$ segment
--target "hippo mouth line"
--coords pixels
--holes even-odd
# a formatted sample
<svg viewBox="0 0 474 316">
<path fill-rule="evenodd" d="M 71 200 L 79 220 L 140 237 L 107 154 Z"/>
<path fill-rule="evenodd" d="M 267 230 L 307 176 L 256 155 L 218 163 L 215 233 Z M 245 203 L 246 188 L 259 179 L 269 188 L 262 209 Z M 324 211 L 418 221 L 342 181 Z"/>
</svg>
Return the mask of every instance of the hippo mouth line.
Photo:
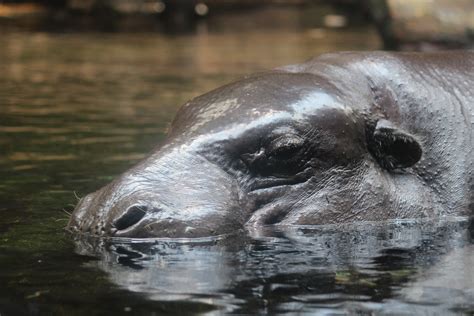
<svg viewBox="0 0 474 316">
<path fill-rule="evenodd" d="M 310 179 L 299 180 L 301 179 L 275 179 L 275 181 L 267 181 L 263 184 L 260 183 L 252 185 L 250 188 L 249 193 L 256 193 L 263 192 L 267 190 L 270 190 L 282 188 L 286 186 L 295 185 L 301 184 L 306 182 Z"/>
<path fill-rule="evenodd" d="M 261 191 L 274 189 L 290 185 L 296 185 L 304 183 L 311 179 L 313 175 L 311 172 L 311 168 L 308 168 L 294 176 L 286 178 L 275 178 L 277 177 L 262 179 L 256 179 L 249 187 L 249 193 L 255 193 Z"/>
</svg>

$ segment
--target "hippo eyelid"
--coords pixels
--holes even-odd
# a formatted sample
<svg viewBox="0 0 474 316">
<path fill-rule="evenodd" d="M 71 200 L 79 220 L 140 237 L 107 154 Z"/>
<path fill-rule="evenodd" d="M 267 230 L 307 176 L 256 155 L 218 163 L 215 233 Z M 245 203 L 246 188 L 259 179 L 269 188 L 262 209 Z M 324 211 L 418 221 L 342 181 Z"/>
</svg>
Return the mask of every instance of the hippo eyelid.
<svg viewBox="0 0 474 316">
<path fill-rule="evenodd" d="M 280 159 L 286 159 L 290 158 L 296 154 L 302 148 L 305 143 L 304 139 L 296 135 L 287 136 L 289 135 L 284 135 L 274 140 L 268 145 L 267 150 L 268 155 Z"/>
</svg>

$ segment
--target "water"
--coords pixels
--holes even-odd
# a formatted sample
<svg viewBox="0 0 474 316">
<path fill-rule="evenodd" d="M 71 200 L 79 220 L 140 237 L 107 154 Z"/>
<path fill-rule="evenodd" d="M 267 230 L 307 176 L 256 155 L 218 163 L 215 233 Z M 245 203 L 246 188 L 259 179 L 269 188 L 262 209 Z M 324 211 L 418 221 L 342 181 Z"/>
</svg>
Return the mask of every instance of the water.
<svg viewBox="0 0 474 316">
<path fill-rule="evenodd" d="M 228 32 L 172 36 L 153 34 L 100 34 L 88 33 L 56 34 L 9 32 L 0 35 L 0 315 L 33 314 L 83 315 L 132 313 L 145 315 L 198 313 L 217 314 L 228 312 L 237 314 L 274 313 L 300 314 L 393 313 L 423 314 L 474 313 L 474 249 L 469 221 L 458 217 L 444 221 L 373 223 L 280 230 L 264 229 L 259 231 L 241 232 L 220 240 L 134 242 L 75 239 L 63 230 L 77 198 L 97 189 L 140 159 L 161 140 L 179 105 L 192 97 L 249 73 L 304 60 L 325 51 L 380 48 L 380 43 L 372 29 L 359 28 L 352 31 L 309 29 L 302 31 L 269 30 L 235 33 L 230 36 Z"/>
</svg>

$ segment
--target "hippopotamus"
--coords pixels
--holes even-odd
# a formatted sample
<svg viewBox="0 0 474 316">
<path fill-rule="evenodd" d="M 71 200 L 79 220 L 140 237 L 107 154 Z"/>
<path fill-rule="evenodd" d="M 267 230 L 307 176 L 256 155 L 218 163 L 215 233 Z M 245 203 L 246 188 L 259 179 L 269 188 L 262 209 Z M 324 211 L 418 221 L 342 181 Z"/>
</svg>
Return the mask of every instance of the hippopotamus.
<svg viewBox="0 0 474 316">
<path fill-rule="evenodd" d="M 254 228 L 266 225 L 315 225 L 398 219 L 470 216 L 474 209 L 473 196 L 474 52 L 463 51 L 424 53 L 358 52 L 328 53 L 304 62 L 248 76 L 195 98 L 181 107 L 170 127 L 165 140 L 142 161 L 99 190 L 82 198 L 76 206 L 67 227 L 72 232 L 109 237 L 148 238 L 189 238 L 225 235 L 247 228 Z"/>
</svg>

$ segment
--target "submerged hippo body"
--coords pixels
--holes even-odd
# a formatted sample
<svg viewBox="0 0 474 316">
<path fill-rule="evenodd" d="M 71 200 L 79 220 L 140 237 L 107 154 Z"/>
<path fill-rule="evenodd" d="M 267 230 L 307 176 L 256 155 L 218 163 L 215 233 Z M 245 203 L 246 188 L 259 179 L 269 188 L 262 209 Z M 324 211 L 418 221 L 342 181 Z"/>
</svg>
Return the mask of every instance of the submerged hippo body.
<svg viewBox="0 0 474 316">
<path fill-rule="evenodd" d="M 106 186 L 82 199 L 77 206 L 68 225 L 69 230 L 97 235 L 125 237 L 200 237 L 229 233 L 244 227 L 266 225 L 300 225 L 385 220 L 390 219 L 470 215 L 473 210 L 473 182 L 474 52 L 429 53 L 375 53 L 338 53 L 324 55 L 302 64 L 288 66 L 245 78 L 193 99 L 180 109 L 163 144 L 145 159 Z"/>
</svg>

